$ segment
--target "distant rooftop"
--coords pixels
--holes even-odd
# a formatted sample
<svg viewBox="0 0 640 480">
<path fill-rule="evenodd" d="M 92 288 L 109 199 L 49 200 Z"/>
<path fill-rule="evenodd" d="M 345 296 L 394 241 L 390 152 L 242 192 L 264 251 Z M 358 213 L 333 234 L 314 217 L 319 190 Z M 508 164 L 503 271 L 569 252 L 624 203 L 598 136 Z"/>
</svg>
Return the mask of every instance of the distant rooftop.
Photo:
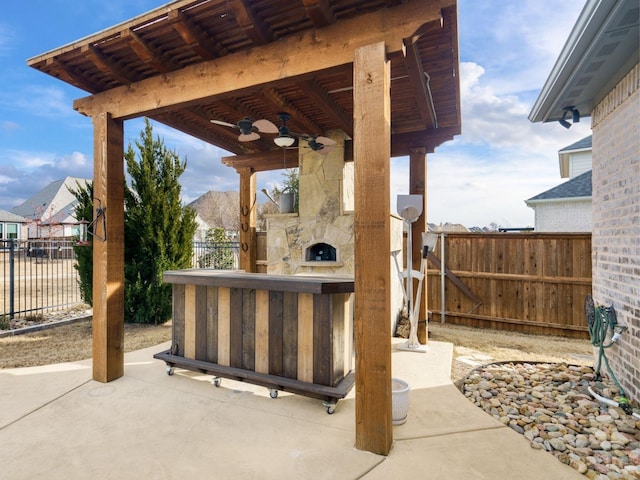
<svg viewBox="0 0 640 480">
<path fill-rule="evenodd" d="M 573 151 L 578 150 L 583 150 L 592 148 L 592 134 L 572 144 L 561 149 L 558 153 Z"/>
<path fill-rule="evenodd" d="M 527 200 L 526 203 L 539 201 L 582 197 L 592 197 L 592 171 L 590 170 L 573 178 L 568 181 L 539 194 Z"/>
<path fill-rule="evenodd" d="M 29 220 L 21 216 L 5 210 L 0 210 L 0 222 L 10 222 L 23 223 L 27 223 Z"/>
</svg>

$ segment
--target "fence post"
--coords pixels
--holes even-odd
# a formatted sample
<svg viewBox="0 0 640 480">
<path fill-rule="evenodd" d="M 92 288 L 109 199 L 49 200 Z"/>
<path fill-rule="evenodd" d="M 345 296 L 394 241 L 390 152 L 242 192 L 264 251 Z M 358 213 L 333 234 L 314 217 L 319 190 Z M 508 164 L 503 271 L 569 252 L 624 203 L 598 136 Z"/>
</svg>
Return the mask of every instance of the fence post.
<svg viewBox="0 0 640 480">
<path fill-rule="evenodd" d="M 10 246 L 9 250 L 10 254 L 9 256 L 10 270 L 9 274 L 10 276 L 10 284 L 9 291 L 10 301 L 9 318 L 14 319 L 15 307 L 14 303 L 15 293 L 15 239 L 11 238 L 10 241 Z"/>
</svg>

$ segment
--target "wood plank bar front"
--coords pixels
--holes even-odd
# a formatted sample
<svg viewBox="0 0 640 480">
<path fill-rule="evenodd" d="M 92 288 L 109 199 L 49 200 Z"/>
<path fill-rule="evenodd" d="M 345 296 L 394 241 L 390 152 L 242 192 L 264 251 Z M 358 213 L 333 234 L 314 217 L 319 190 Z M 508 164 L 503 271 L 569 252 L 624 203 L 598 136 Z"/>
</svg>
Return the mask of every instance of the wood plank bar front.
<svg viewBox="0 0 640 480">
<path fill-rule="evenodd" d="M 266 275 L 253 273 L 198 270 L 165 272 L 164 281 L 173 284 L 173 344 L 171 350 L 155 355 L 170 364 L 201 371 L 302 394 L 334 403 L 345 396 L 353 385 L 352 362 L 352 325 L 349 301 L 354 284 L 351 278 Z"/>
</svg>

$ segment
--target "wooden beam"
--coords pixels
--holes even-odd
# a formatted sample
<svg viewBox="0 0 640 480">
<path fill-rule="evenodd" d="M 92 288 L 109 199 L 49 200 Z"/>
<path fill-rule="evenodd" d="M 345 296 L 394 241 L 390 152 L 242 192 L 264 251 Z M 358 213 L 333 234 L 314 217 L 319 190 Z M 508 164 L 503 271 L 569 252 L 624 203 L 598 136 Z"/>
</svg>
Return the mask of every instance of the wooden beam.
<svg viewBox="0 0 640 480">
<path fill-rule="evenodd" d="M 93 45 L 88 45 L 81 48 L 82 54 L 89 58 L 93 63 L 103 74 L 112 76 L 121 83 L 126 85 L 131 83 L 135 79 L 134 74 L 130 69 L 126 69 L 106 55 L 101 52 L 99 48 Z"/>
<path fill-rule="evenodd" d="M 319 131 L 319 127 L 306 116 L 296 108 L 282 95 L 274 88 L 268 88 L 263 90 L 259 94 L 266 103 L 270 104 L 275 111 L 283 111 L 289 114 L 291 118 L 287 123 L 287 125 L 291 131 L 295 131 L 298 133 L 307 133 Z M 293 123 L 303 127 L 304 131 L 303 132 L 299 132 L 294 128 L 290 128 Z"/>
<path fill-rule="evenodd" d="M 394 134 L 392 137 L 392 147 L 391 156 L 405 156 L 411 149 L 420 148 L 425 148 L 426 153 L 433 153 L 438 146 L 445 142 L 453 139 L 455 135 L 460 135 L 460 126 L 453 127 L 441 127 L 437 129 L 425 130 L 417 132 Z"/>
<path fill-rule="evenodd" d="M 72 85 L 77 85 L 81 88 L 90 92 L 93 92 L 97 90 L 96 84 L 88 83 L 81 73 L 76 73 L 75 69 L 71 68 L 59 59 L 54 58 L 46 59 L 46 65 L 52 69 L 50 74 L 62 80 L 63 81 Z"/>
<path fill-rule="evenodd" d="M 316 28 L 321 28 L 333 23 L 336 21 L 335 16 L 329 4 L 328 0 L 303 0 L 303 4 L 306 12 Z"/>
<path fill-rule="evenodd" d="M 356 366 L 356 448 L 384 455 L 388 455 L 393 440 L 391 382 L 390 269 L 390 161 L 390 64 L 387 60 L 384 42 L 358 48 L 355 53 L 354 70 L 354 145 L 355 207 L 354 211 L 355 257 L 355 336 Z"/>
<path fill-rule="evenodd" d="M 210 36 L 204 33 L 201 28 L 192 21 L 184 12 L 177 10 L 173 10 L 168 13 L 168 18 L 172 23 L 174 28 L 189 47 L 202 58 L 206 60 L 210 60 L 228 54 L 228 50 L 218 43 L 213 41 Z"/>
<path fill-rule="evenodd" d="M 298 167 L 298 153 L 297 149 L 289 149 L 284 153 L 281 149 L 245 155 L 226 156 L 221 159 L 223 164 L 233 168 L 240 172 L 242 169 L 249 168 L 254 172 L 269 171 L 281 169 L 285 168 L 285 155 L 286 153 L 286 168 L 294 168 Z"/>
<path fill-rule="evenodd" d="M 422 233 L 427 231 L 427 211 L 426 170 L 427 170 L 426 157 L 426 151 L 424 148 L 410 149 L 409 168 L 409 194 L 418 194 L 423 196 L 423 213 L 416 221 L 411 224 L 412 246 L 412 256 L 413 264 L 411 268 L 415 270 L 420 271 L 422 260 Z M 428 343 L 427 326 L 427 314 L 428 310 L 427 301 L 427 276 L 425 275 L 423 282 L 421 298 L 418 300 L 417 293 L 417 284 L 415 284 L 413 298 L 421 302 L 418 317 L 418 329 L 417 333 L 419 342 L 424 345 Z"/>
<path fill-rule="evenodd" d="M 181 105 L 197 103 L 205 99 L 212 99 L 233 92 L 252 89 L 260 85 L 268 85 L 286 78 L 308 75 L 322 70 L 352 63 L 355 48 L 381 41 L 385 42 L 388 53 L 401 51 L 403 39 L 409 37 L 426 22 L 440 18 L 440 9 L 452 0 L 435 0 L 428 2 L 412 2 L 388 9 L 373 12 L 339 22 L 320 29 L 303 32 L 260 47 L 182 68 L 178 70 L 76 100 L 73 107 L 81 113 L 90 116 L 103 111 L 111 111 L 114 118 L 135 118 L 160 109 L 174 109 Z"/>
<path fill-rule="evenodd" d="M 94 178 L 93 182 L 94 200 L 94 212 L 100 207 L 104 213 L 103 219 L 94 217 L 96 235 L 105 239 L 93 238 L 93 379 L 100 382 L 109 382 L 124 375 L 124 183 L 124 145 L 123 122 L 114 119 L 107 113 L 102 113 L 93 117 L 94 129 Z"/>
<path fill-rule="evenodd" d="M 151 46 L 146 43 L 134 30 L 130 28 L 122 32 L 121 37 L 126 40 L 127 40 L 131 48 L 142 61 L 152 66 L 156 70 L 161 73 L 168 73 L 176 68 L 172 61 L 159 53 Z"/>
<path fill-rule="evenodd" d="M 257 247 L 256 234 L 257 205 L 256 196 L 256 175 L 249 167 L 239 169 L 240 179 L 240 189 L 239 193 L 240 207 L 240 269 L 246 272 L 256 272 L 256 251 Z"/>
<path fill-rule="evenodd" d="M 416 94 L 416 101 L 419 112 L 426 128 L 430 129 L 438 127 L 438 121 L 429 83 L 429 78 L 425 73 L 422 63 L 417 41 L 419 37 L 414 36 L 404 39 L 405 51 L 405 63 L 412 89 Z M 442 18 L 430 24 L 438 23 L 442 27 Z"/>
<path fill-rule="evenodd" d="M 328 92 L 324 89 L 314 80 L 307 80 L 302 85 L 303 89 L 307 92 L 309 98 L 319 109 L 323 111 L 336 126 L 338 128 L 344 131 L 349 137 L 353 137 L 353 120 L 351 116 L 347 115 L 336 101 L 332 98 Z M 317 133 L 324 133 L 322 132 L 314 132 Z"/>
<path fill-rule="evenodd" d="M 250 39 L 257 45 L 261 45 L 267 43 L 272 40 L 272 34 L 262 20 L 254 15 L 251 8 L 250 2 L 243 0 L 227 0 L 227 5 L 232 11 L 237 24 Z"/>
</svg>

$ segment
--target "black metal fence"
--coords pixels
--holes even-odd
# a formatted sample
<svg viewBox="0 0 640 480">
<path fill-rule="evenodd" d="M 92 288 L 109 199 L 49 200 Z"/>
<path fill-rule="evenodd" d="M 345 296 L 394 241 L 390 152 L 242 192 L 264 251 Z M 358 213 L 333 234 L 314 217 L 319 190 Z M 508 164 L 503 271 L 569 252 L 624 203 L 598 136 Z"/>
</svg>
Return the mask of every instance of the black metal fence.
<svg viewBox="0 0 640 480">
<path fill-rule="evenodd" d="M 75 267 L 76 263 L 72 240 L 14 240 L 0 240 L 0 268 L 2 268 L 0 279 L 0 316 L 12 318 L 40 313 L 49 310 L 64 309 L 82 302 L 78 280 L 78 273 Z M 192 268 L 231 270 L 239 268 L 239 250 L 240 246 L 238 242 L 223 242 L 217 243 L 193 242 Z"/>
<path fill-rule="evenodd" d="M 234 270 L 239 268 L 239 250 L 240 246 L 239 242 L 193 242 L 193 257 L 192 264 L 193 268 Z"/>
<path fill-rule="evenodd" d="M 0 261 L 2 272 L 0 279 L 0 315 L 11 318 L 17 316 L 31 314 L 38 311 L 61 309 L 81 302 L 73 246 L 74 242 L 70 240 L 0 240 Z"/>
</svg>

